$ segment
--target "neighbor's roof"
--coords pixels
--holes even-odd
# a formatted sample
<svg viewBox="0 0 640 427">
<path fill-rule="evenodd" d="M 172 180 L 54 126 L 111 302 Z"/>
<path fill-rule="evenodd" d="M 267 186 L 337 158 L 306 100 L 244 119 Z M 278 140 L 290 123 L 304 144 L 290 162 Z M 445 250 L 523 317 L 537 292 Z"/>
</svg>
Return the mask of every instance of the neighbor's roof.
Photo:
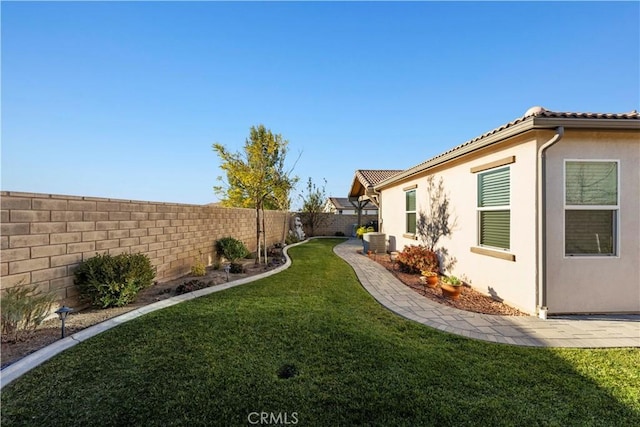
<svg viewBox="0 0 640 427">
<path fill-rule="evenodd" d="M 368 188 L 372 188 L 377 184 L 402 172 L 402 170 L 356 170 L 355 175 L 349 195 L 349 197 L 356 197 L 364 193 Z"/>
<path fill-rule="evenodd" d="M 357 209 L 350 201 L 348 198 L 340 197 L 329 197 L 329 199 L 336 209 L 346 209 L 353 210 Z M 378 208 L 374 205 L 372 205 L 365 208 L 368 210 L 373 210 Z"/>
<path fill-rule="evenodd" d="M 537 106 L 529 109 L 523 116 L 468 141 L 411 168 L 379 181 L 373 185 L 377 190 L 421 172 L 432 167 L 468 153 L 532 129 L 552 129 L 560 126 L 587 129 L 591 128 L 608 129 L 635 129 L 640 130 L 640 113 L 636 110 L 626 113 L 591 113 L 557 112 L 547 110 L 542 107 Z"/>
</svg>

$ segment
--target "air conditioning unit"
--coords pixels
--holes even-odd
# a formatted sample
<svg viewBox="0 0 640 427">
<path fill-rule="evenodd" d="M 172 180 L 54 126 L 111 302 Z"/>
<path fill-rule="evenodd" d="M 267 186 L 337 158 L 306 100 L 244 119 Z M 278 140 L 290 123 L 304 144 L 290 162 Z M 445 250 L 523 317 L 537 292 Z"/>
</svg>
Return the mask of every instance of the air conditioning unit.
<svg viewBox="0 0 640 427">
<path fill-rule="evenodd" d="M 382 254 L 386 253 L 386 234 L 378 232 L 370 232 L 363 235 L 364 252 L 365 254 L 369 251 L 375 252 L 378 254 Z"/>
</svg>

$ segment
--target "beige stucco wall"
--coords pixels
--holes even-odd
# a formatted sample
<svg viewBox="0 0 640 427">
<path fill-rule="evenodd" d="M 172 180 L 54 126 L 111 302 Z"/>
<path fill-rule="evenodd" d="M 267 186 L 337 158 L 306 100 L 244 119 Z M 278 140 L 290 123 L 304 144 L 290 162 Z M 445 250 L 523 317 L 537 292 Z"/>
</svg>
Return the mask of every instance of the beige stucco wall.
<svg viewBox="0 0 640 427">
<path fill-rule="evenodd" d="M 548 150 L 547 171 L 547 302 L 550 313 L 597 312 L 640 312 L 640 135 L 636 132 L 592 132 L 567 130 L 562 140 Z M 619 160 L 620 203 L 619 222 L 619 254 L 615 257 L 564 257 L 564 159 L 596 159 Z"/>
<path fill-rule="evenodd" d="M 532 132 L 473 154 L 450 164 L 433 170 L 437 179 L 442 176 L 451 201 L 453 216 L 457 218 L 457 225 L 451 237 L 440 241 L 438 246 L 444 246 L 457 261 L 450 273 L 462 278 L 483 293 L 496 295 L 512 305 L 530 313 L 536 313 L 536 202 L 535 198 L 536 160 L 536 138 L 543 139 L 553 134 Z M 508 157 L 515 156 L 515 163 L 510 164 L 511 194 L 511 230 L 509 254 L 515 255 L 515 262 L 490 256 L 471 252 L 471 247 L 477 247 L 478 240 L 477 197 L 477 173 L 471 173 L 470 168 Z M 405 224 L 405 198 L 403 188 L 417 184 L 417 210 L 426 209 L 427 199 L 425 175 L 405 181 L 382 191 L 382 231 L 387 233 L 391 246 L 400 251 L 405 245 L 416 244 L 421 242 L 403 237 Z"/>
</svg>

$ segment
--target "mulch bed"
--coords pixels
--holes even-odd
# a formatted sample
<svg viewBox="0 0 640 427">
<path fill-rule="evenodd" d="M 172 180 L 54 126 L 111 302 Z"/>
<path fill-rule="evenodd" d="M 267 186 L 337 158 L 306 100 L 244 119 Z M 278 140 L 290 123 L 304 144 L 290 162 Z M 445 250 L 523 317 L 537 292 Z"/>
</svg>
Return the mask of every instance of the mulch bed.
<svg viewBox="0 0 640 427">
<path fill-rule="evenodd" d="M 422 284 L 420 280 L 420 275 L 416 274 L 411 274 L 400 271 L 397 262 L 394 267 L 388 255 L 375 255 L 370 258 L 377 262 L 388 270 L 399 280 L 418 294 L 438 303 L 459 309 L 478 313 L 495 315 L 516 316 L 528 316 L 528 314 L 481 293 L 467 285 L 464 286 L 461 294 L 458 300 L 451 300 L 443 297 L 440 287 L 429 288 Z"/>
</svg>

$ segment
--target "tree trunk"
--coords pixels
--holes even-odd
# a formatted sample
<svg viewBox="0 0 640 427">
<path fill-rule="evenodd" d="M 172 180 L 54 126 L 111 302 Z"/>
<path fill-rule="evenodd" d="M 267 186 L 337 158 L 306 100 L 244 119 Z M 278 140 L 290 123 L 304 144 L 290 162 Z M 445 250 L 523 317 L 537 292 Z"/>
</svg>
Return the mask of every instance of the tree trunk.
<svg viewBox="0 0 640 427">
<path fill-rule="evenodd" d="M 259 212 L 260 214 L 260 207 L 258 203 L 256 206 L 256 242 L 257 254 L 255 262 L 255 264 L 259 264 L 260 262 L 260 217 Z"/>
<path fill-rule="evenodd" d="M 288 226 L 290 222 L 290 219 L 288 213 L 285 213 L 284 217 L 283 232 L 282 244 L 284 245 L 286 241 L 286 239 L 289 233 L 288 232 Z"/>
<path fill-rule="evenodd" d="M 265 214 L 264 207 L 262 207 L 262 225 L 263 239 L 263 243 L 264 257 L 265 265 L 268 264 L 267 249 L 266 229 Z"/>
</svg>

